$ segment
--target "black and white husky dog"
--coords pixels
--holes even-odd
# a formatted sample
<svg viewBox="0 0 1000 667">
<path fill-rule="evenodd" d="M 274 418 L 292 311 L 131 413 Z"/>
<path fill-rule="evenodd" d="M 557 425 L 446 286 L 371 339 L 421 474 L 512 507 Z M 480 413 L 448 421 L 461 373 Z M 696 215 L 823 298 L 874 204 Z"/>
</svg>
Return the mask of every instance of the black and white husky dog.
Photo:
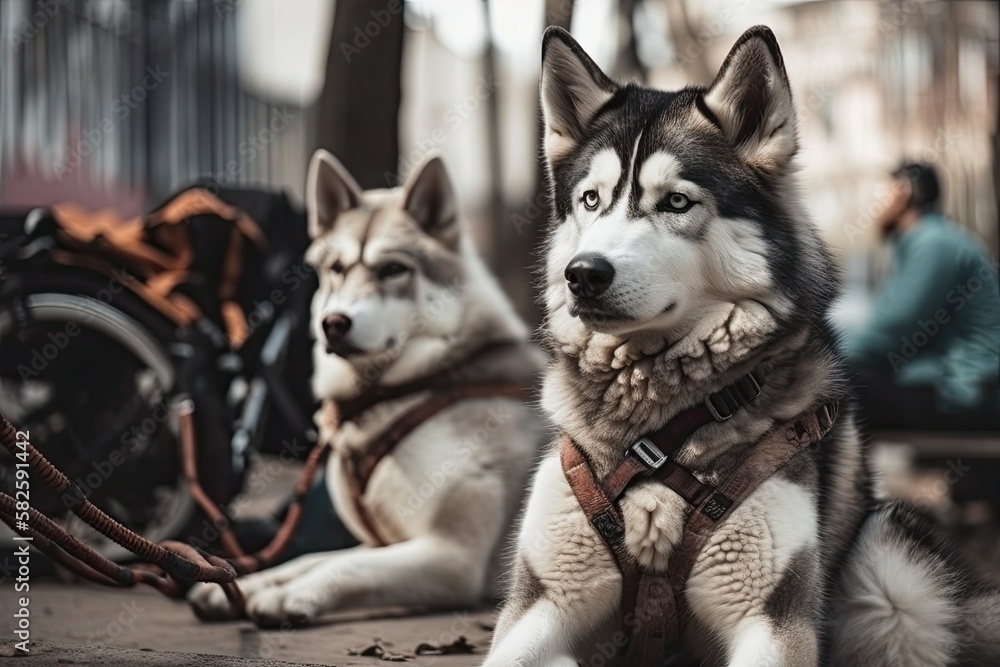
<svg viewBox="0 0 1000 667">
<path fill-rule="evenodd" d="M 1000 664 L 1000 596 L 965 571 L 920 514 L 876 496 L 835 340 L 825 315 L 840 286 L 834 263 L 798 198 L 795 181 L 796 125 L 791 91 L 777 42 L 768 27 L 754 27 L 739 38 L 711 86 L 668 92 L 611 81 L 564 30 L 551 29 L 544 35 L 541 86 L 552 218 L 543 278 L 547 339 L 554 356 L 546 377 L 542 403 L 559 428 L 577 442 L 599 478 L 619 464 L 629 445 L 751 370 L 765 378 L 761 395 L 729 421 L 705 425 L 678 450 L 676 460 L 709 485 L 727 477 L 770 428 L 831 400 L 841 401 L 840 417 L 823 441 L 804 450 L 754 491 L 718 530 L 698 556 L 685 590 L 692 615 L 681 641 L 688 658 L 700 664 L 738 667 L 808 665 L 903 667 Z M 587 521 L 553 451 L 540 465 L 520 528 L 511 589 L 486 663 L 489 667 L 609 665 L 622 641 L 621 576 L 606 546 Z M 679 496 L 655 480 L 640 480 L 621 499 L 627 551 L 646 569 L 665 570 L 680 539 L 687 507 Z"/>
</svg>

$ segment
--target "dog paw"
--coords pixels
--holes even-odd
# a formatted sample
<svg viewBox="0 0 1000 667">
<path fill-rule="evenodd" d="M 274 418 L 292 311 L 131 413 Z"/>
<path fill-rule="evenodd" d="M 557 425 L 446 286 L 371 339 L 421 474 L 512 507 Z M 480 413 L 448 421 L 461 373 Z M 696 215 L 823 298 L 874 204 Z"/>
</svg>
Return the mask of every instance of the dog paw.
<svg viewBox="0 0 1000 667">
<path fill-rule="evenodd" d="M 186 598 L 194 613 L 198 618 L 204 621 L 222 621 L 238 619 L 240 616 L 230 603 L 221 586 L 207 583 L 196 583 L 189 591 Z"/>
<path fill-rule="evenodd" d="M 637 487 L 630 490 L 622 501 L 622 508 L 626 529 L 625 539 L 626 547 L 643 567 L 657 571 L 666 570 L 669 555 L 674 545 L 680 542 L 684 516 L 682 501 L 654 491 L 648 488 Z"/>
<path fill-rule="evenodd" d="M 275 587 L 259 591 L 247 600 L 246 607 L 247 615 L 259 628 L 303 627 L 310 625 L 321 612 L 319 601 L 314 594 L 282 587 Z"/>
</svg>

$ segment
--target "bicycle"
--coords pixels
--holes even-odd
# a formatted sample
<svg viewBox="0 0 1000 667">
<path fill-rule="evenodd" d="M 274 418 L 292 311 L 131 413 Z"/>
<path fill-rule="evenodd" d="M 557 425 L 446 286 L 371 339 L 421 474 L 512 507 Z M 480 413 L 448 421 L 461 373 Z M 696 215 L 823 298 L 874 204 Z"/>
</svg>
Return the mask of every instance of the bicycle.
<svg viewBox="0 0 1000 667">
<path fill-rule="evenodd" d="M 304 218 L 281 197 L 258 192 L 234 191 L 219 195 L 257 210 L 267 201 L 284 233 L 285 246 L 260 258 L 259 269 L 246 279 L 247 303 L 253 303 L 244 343 L 234 350 L 217 318 L 206 315 L 180 327 L 141 295 L 140 282 L 123 264 L 118 273 L 56 263 L 58 230 L 50 211 L 39 208 L 25 215 L 0 216 L 0 410 L 28 430 L 33 440 L 45 443 L 44 454 L 71 478 L 88 498 L 125 525 L 154 542 L 185 535 L 204 538 L 205 517 L 192 496 L 180 465 L 177 402 L 189 399 L 194 403 L 198 478 L 213 504 L 223 507 L 240 490 L 250 456 L 285 434 L 316 442 L 311 420 L 300 406 L 308 404 L 308 334 L 306 324 L 311 285 L 302 284 L 279 303 L 254 296 L 273 293 L 289 266 L 300 259 L 306 243 Z M 129 553 L 68 516 L 67 499 L 48 494 L 39 484 L 31 503 L 46 515 L 64 519 L 67 527 L 108 558 L 127 561 Z M 3 475 L 13 467 L 0 453 L 0 488 L 10 485 Z M 201 305 L 206 305 L 196 283 L 184 292 Z"/>
</svg>

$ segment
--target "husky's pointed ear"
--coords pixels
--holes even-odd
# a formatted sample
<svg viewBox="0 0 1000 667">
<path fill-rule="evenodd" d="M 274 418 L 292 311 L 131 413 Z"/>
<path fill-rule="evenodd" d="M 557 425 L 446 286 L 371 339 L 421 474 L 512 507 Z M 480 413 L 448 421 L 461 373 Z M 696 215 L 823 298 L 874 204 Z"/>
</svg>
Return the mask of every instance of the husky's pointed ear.
<svg viewBox="0 0 1000 667">
<path fill-rule="evenodd" d="M 440 156 L 433 154 L 414 169 L 403 187 L 404 193 L 404 209 L 421 227 L 425 232 L 453 250 L 457 249 L 459 240 L 458 202 L 452 182 Z"/>
<path fill-rule="evenodd" d="M 544 152 L 550 168 L 569 153 L 583 137 L 590 122 L 603 105 L 607 103 L 618 89 L 618 85 L 605 75 L 568 32 L 558 27 L 550 27 L 545 32 L 542 44 L 542 68 L 540 86 L 540 93 L 544 124 Z"/>
<path fill-rule="evenodd" d="M 765 26 L 756 26 L 747 30 L 738 40 L 726 58 L 715 80 L 704 95 L 704 113 L 718 125 L 747 163 L 768 173 L 778 172 L 788 165 L 797 148 L 794 107 L 790 87 L 777 41 L 771 30 Z"/>
<path fill-rule="evenodd" d="M 359 205 L 362 190 L 343 165 L 328 151 L 320 149 L 314 153 L 309 166 L 307 178 L 307 201 L 310 237 L 314 239 L 332 228 L 337 217 L 343 212 Z"/>
</svg>

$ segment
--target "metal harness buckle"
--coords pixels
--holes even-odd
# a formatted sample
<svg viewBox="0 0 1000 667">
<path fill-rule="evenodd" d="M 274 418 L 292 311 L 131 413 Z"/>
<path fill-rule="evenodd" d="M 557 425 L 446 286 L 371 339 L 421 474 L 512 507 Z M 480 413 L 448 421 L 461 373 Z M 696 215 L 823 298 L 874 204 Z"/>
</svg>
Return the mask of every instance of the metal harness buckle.
<svg viewBox="0 0 1000 667">
<path fill-rule="evenodd" d="M 753 374 L 749 373 L 732 385 L 724 387 L 717 392 L 709 395 L 704 402 L 713 418 L 718 422 L 723 422 L 733 417 L 737 410 L 755 400 L 761 393 L 760 386 Z M 714 403 L 713 398 L 718 398 L 720 405 Z"/>
<path fill-rule="evenodd" d="M 630 447 L 630 451 L 634 454 L 645 464 L 650 468 L 649 472 L 655 471 L 663 465 L 668 459 L 668 455 L 662 452 L 649 438 L 642 437 Z"/>
</svg>

